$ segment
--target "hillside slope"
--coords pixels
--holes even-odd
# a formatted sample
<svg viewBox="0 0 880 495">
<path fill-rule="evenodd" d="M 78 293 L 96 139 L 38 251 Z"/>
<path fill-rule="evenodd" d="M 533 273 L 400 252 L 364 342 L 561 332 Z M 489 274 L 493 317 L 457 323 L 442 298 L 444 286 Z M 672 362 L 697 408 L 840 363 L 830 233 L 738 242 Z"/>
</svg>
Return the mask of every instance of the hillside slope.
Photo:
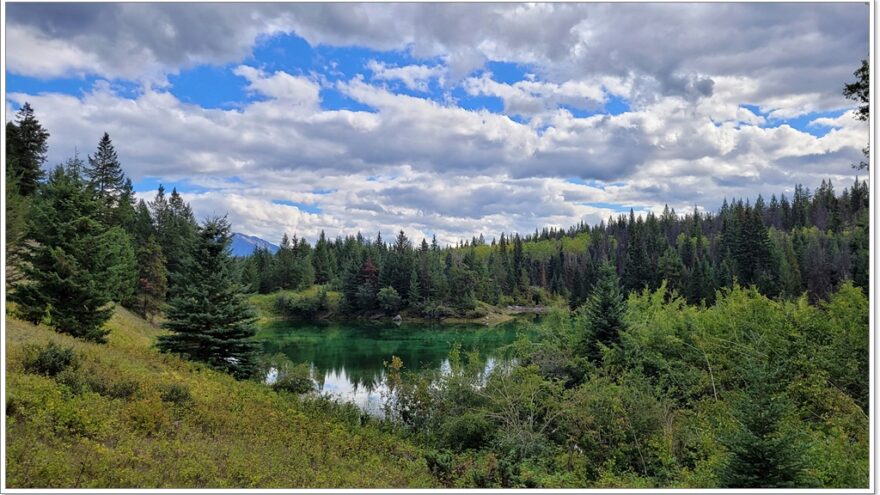
<svg viewBox="0 0 880 495">
<path fill-rule="evenodd" d="M 112 329 L 107 346 L 88 343 L 13 319 L 6 319 L 7 365 L 7 487 L 69 487 L 422 487 L 434 484 L 420 452 L 371 426 L 359 427 L 360 419 L 339 409 L 323 407 L 286 393 L 277 393 L 256 382 L 238 382 L 228 376 L 150 348 L 159 330 L 121 308 L 109 323 Z M 51 377 L 37 372 L 34 357 L 51 342 L 74 349 L 76 363 Z"/>
</svg>

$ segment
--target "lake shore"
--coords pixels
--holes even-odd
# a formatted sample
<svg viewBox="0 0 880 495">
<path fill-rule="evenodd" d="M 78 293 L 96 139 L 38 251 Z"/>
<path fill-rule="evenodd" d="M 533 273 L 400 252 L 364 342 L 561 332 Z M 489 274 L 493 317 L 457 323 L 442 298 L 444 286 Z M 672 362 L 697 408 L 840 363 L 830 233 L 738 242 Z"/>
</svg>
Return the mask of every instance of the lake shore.
<svg viewBox="0 0 880 495">
<path fill-rule="evenodd" d="M 380 322 L 447 325 L 472 324 L 492 327 L 512 321 L 518 318 L 527 318 L 546 314 L 551 308 L 546 305 L 516 305 L 496 306 L 481 302 L 466 314 L 457 314 L 436 318 L 423 316 L 411 308 L 406 308 L 394 314 L 378 311 L 344 314 L 339 309 L 339 292 L 327 291 L 327 309 L 315 312 L 307 317 L 282 314 L 276 305 L 277 298 L 316 297 L 319 287 L 314 286 L 301 291 L 278 291 L 266 294 L 251 294 L 248 299 L 260 314 L 259 324 L 264 325 L 273 322 L 314 322 L 329 323 L 352 322 Z"/>
</svg>

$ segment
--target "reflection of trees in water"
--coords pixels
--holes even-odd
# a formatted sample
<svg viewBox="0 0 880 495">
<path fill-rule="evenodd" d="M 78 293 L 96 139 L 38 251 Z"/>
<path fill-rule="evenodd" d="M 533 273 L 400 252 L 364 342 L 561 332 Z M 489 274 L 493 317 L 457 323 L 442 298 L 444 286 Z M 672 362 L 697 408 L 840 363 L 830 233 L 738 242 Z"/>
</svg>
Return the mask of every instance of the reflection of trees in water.
<svg viewBox="0 0 880 495">
<path fill-rule="evenodd" d="M 370 394 L 385 383 L 387 375 L 384 369 L 375 370 L 359 369 L 350 369 L 344 366 L 325 368 L 319 368 L 312 363 L 312 377 L 318 385 L 318 389 L 323 391 L 327 382 L 331 382 L 335 385 L 344 382 L 350 384 L 352 391 L 356 393 L 362 388 Z"/>
<path fill-rule="evenodd" d="M 515 340 L 517 330 L 532 327 L 515 324 L 492 328 L 470 325 L 441 327 L 422 325 L 406 325 L 387 327 L 365 324 L 336 324 L 323 325 L 302 325 L 276 326 L 277 330 L 263 339 L 264 354 L 282 353 L 293 363 L 310 363 L 312 377 L 322 392 L 329 393 L 357 403 L 361 400 L 372 400 L 385 389 L 386 371 L 382 363 L 390 361 L 392 356 L 399 356 L 403 361 L 405 371 L 440 370 L 449 366 L 447 359 L 454 342 L 460 342 L 462 353 L 478 348 L 489 367 L 493 361 L 491 357 L 500 357 L 499 349 Z"/>
</svg>

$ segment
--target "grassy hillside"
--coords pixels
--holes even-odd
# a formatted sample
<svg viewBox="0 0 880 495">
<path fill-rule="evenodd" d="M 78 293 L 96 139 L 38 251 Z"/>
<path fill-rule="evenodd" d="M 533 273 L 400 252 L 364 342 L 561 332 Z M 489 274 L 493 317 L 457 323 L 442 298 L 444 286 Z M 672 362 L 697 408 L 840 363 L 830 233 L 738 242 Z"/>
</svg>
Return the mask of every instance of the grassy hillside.
<svg viewBox="0 0 880 495">
<path fill-rule="evenodd" d="M 7 481 L 7 487 L 421 487 L 435 485 L 418 450 L 370 426 L 361 428 L 359 415 L 284 393 L 277 393 L 258 383 L 243 382 L 173 356 L 160 354 L 150 347 L 160 331 L 125 310 L 118 310 L 109 325 L 112 329 L 107 346 L 87 343 L 7 317 Z M 62 368 L 37 359 L 50 342 L 74 350 L 74 364 Z"/>
</svg>

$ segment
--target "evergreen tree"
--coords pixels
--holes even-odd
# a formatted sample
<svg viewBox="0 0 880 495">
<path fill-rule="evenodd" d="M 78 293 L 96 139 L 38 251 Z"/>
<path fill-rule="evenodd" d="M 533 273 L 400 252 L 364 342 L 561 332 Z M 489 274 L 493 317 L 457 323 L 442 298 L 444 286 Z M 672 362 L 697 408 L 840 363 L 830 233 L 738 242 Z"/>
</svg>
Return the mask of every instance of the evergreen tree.
<svg viewBox="0 0 880 495">
<path fill-rule="evenodd" d="M 152 322 L 154 315 L 160 313 L 166 296 L 167 286 L 167 274 L 165 266 L 166 261 L 160 246 L 154 237 L 150 236 L 146 242 L 140 248 L 138 252 L 138 282 L 135 294 L 135 306 L 139 314 Z"/>
<path fill-rule="evenodd" d="M 160 245 L 167 261 L 168 281 L 168 294 L 173 294 L 177 286 L 185 281 L 188 276 L 185 268 L 190 265 L 194 245 L 196 241 L 198 226 L 189 207 L 174 188 L 169 201 L 166 197 L 164 188 L 160 184 L 155 199 L 149 204 L 156 227 L 156 238 Z"/>
<path fill-rule="evenodd" d="M 855 82 L 846 84 L 843 91 L 845 97 L 861 104 L 856 113 L 856 118 L 863 121 L 869 121 L 869 116 L 870 108 L 869 104 L 870 100 L 870 71 L 868 59 L 863 59 L 860 67 L 853 74 L 857 79 Z M 858 164 L 853 166 L 859 169 L 868 169 L 868 161 L 863 161 Z M 869 146 L 866 146 L 863 150 L 866 160 L 869 158 Z"/>
<path fill-rule="evenodd" d="M 6 243 L 6 270 L 7 284 L 16 279 L 19 272 L 18 267 L 20 259 L 20 250 L 27 231 L 27 218 L 29 206 L 28 199 L 19 193 L 18 178 L 13 175 L 7 167 L 5 189 L 5 221 Z"/>
<path fill-rule="evenodd" d="M 415 305 L 419 303 L 421 299 L 421 289 L 420 287 L 418 273 L 415 268 L 412 269 L 409 284 L 409 288 L 407 296 L 407 304 L 411 305 Z"/>
<path fill-rule="evenodd" d="M 234 276 L 233 269 L 233 259 L 228 249 L 231 237 L 229 222 L 224 217 L 207 220 L 199 229 L 188 277 L 169 301 L 164 326 L 172 334 L 159 337 L 158 346 L 161 351 L 177 353 L 194 360 L 204 362 L 217 369 L 229 372 L 239 379 L 251 376 L 255 365 L 254 356 L 257 346 L 251 339 L 255 332 L 256 313 L 246 300 L 242 288 Z"/>
<path fill-rule="evenodd" d="M 119 205 L 123 195 L 126 191 L 126 185 L 130 186 L 130 182 L 127 182 L 116 152 L 108 133 L 105 132 L 98 144 L 98 149 L 94 155 L 88 157 L 89 165 L 84 171 L 89 180 L 105 210 L 104 215 L 110 215 L 112 210 Z"/>
<path fill-rule="evenodd" d="M 804 461 L 804 446 L 798 435 L 782 425 L 785 415 L 790 412 L 791 405 L 785 394 L 777 390 L 782 377 L 777 373 L 768 373 L 761 364 L 742 370 L 747 380 L 747 386 L 742 395 L 733 401 L 733 410 L 738 427 L 733 434 L 722 440 L 730 452 L 730 459 L 721 474 L 721 486 L 731 488 L 789 488 L 803 486 L 805 482 Z"/>
<path fill-rule="evenodd" d="M 108 228 L 95 217 L 99 209 L 94 193 L 80 178 L 77 163 L 68 162 L 68 167 L 57 167 L 35 197 L 32 212 L 28 222 L 28 237 L 36 242 L 25 254 L 25 278 L 14 287 L 9 299 L 16 302 L 19 314 L 26 320 L 37 323 L 44 321 L 60 332 L 102 343 L 109 330 L 102 328 L 113 312 L 112 302 L 122 300 L 133 286 L 131 278 L 135 271 L 135 260 L 130 237 L 118 227 Z"/>
<path fill-rule="evenodd" d="M 18 191 L 21 195 L 26 197 L 34 194 L 40 181 L 44 175 L 42 167 L 45 162 L 48 149 L 47 142 L 49 135 L 36 118 L 33 109 L 26 101 L 17 113 L 15 121 L 6 123 L 6 145 L 7 175 L 12 177 L 16 180 Z"/>
<path fill-rule="evenodd" d="M 315 282 L 322 285 L 331 282 L 334 276 L 334 261 L 323 229 L 315 246 L 313 258 L 314 276 Z"/>
<path fill-rule="evenodd" d="M 607 261 L 600 266 L 599 277 L 590 297 L 581 309 L 586 325 L 579 339 L 578 346 L 578 353 L 596 363 L 601 362 L 602 354 L 601 350 L 602 346 L 613 347 L 619 342 L 619 335 L 626 328 L 623 318 L 626 306 L 620 287 L 619 280 L 614 265 Z"/>
</svg>

